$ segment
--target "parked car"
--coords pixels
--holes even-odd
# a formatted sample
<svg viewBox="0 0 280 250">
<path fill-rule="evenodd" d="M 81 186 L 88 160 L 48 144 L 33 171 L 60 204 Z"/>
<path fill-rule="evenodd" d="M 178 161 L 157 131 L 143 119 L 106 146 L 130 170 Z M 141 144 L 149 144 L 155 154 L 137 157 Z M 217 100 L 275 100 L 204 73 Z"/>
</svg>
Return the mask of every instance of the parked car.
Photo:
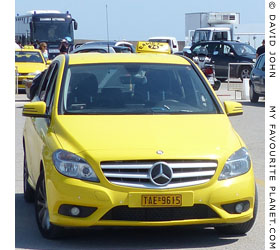
<svg viewBox="0 0 280 250">
<path fill-rule="evenodd" d="M 109 48 L 110 53 L 135 53 L 135 47 L 131 43 L 124 41 L 94 41 L 92 42 L 88 42 L 81 45 L 76 48 L 73 53 L 75 53 L 78 51 L 85 50 L 84 52 L 91 52 L 108 53 L 108 45 L 110 49 Z M 90 51 L 86 51 L 87 48 Z"/>
<path fill-rule="evenodd" d="M 24 91 L 27 87 L 29 89 L 31 85 L 32 81 L 32 80 L 36 75 L 42 71 L 47 68 L 47 63 L 46 63 L 42 54 L 40 50 L 36 49 L 34 49 L 33 45 L 32 47 L 28 46 L 30 47 L 26 47 L 23 49 L 16 49 L 15 52 L 15 63 L 17 78 L 18 85 L 18 89 L 23 89 Z"/>
<path fill-rule="evenodd" d="M 168 43 L 170 47 L 171 51 L 171 53 L 175 53 L 179 51 L 179 47 L 177 39 L 174 37 L 169 37 L 161 36 L 159 37 L 151 37 L 147 40 L 150 42 L 153 42 Z"/>
<path fill-rule="evenodd" d="M 239 78 L 242 80 L 250 77 L 250 73 L 252 69 L 252 65 L 255 61 L 256 54 L 256 50 L 251 46 L 245 43 L 234 41 L 205 41 L 197 43 L 187 50 L 185 50 L 185 55 L 191 58 L 203 47 L 207 49 L 209 57 L 211 57 L 212 62 L 215 66 L 215 70 L 217 79 L 224 81 L 228 78 L 228 75 L 229 63 L 248 63 L 244 65 L 234 65 L 230 67 L 231 73 L 230 77 Z"/>
<path fill-rule="evenodd" d="M 257 211 L 257 196 L 252 163 L 247 148 L 230 123 L 228 116 L 243 114 L 242 104 L 227 100 L 223 106 L 199 69 L 190 59 L 175 55 L 157 54 L 79 53 L 57 56 L 49 67 L 38 91 L 32 101 L 24 105 L 22 114 L 26 117 L 23 135 L 24 171 L 24 199 L 29 202 L 35 200 L 35 212 L 37 224 L 42 235 L 47 238 L 58 238 L 65 227 L 119 226 L 151 226 L 202 225 L 211 226 L 224 233 L 241 234 L 248 232 L 254 223 Z"/>
<path fill-rule="evenodd" d="M 82 45 L 70 52 L 71 53 L 86 53 L 91 52 L 102 53 L 131 53 L 130 49 L 128 47 L 120 46 L 111 46 L 101 45 L 89 44 L 86 44 Z"/>
<path fill-rule="evenodd" d="M 77 53 L 86 53 L 90 52 L 103 53 L 116 53 L 114 49 L 110 46 L 104 46 L 88 45 L 84 44 L 75 49 L 70 52 L 70 54 Z"/>
<path fill-rule="evenodd" d="M 249 83 L 250 89 L 250 98 L 251 102 L 258 102 L 260 96 L 265 96 L 265 54 L 261 54 L 258 58 L 254 67 L 250 75 L 250 79 Z"/>
</svg>

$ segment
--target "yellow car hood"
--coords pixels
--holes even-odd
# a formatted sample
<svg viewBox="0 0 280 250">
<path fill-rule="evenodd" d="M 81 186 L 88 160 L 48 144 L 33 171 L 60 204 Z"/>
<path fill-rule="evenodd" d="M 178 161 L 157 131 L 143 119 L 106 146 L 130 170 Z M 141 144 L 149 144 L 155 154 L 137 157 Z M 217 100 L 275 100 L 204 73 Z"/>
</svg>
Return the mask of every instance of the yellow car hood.
<svg viewBox="0 0 280 250">
<path fill-rule="evenodd" d="M 43 71 L 46 67 L 47 66 L 43 63 L 33 63 L 27 62 L 29 63 L 16 63 L 15 66 L 16 66 L 19 73 L 32 73 L 38 71 Z"/>
<path fill-rule="evenodd" d="M 166 158 L 192 158 L 197 157 L 211 159 L 215 159 L 227 152 L 228 156 L 236 150 L 240 148 L 243 143 L 232 127 L 227 116 L 223 114 L 205 114 L 203 115 L 116 115 L 94 115 L 90 116 L 70 115 L 59 115 L 55 124 L 54 130 L 62 148 L 74 153 L 87 152 L 93 151 L 90 154 L 103 160 L 118 159 L 137 159 L 157 158 L 161 157 Z M 162 155 L 157 154 L 158 150 L 164 151 Z"/>
</svg>

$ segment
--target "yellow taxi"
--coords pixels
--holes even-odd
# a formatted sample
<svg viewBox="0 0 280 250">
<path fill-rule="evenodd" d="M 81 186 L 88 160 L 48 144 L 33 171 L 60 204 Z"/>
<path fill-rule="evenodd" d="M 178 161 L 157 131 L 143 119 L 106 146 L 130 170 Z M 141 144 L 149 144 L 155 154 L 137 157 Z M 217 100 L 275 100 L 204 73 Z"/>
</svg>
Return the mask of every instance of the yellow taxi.
<svg viewBox="0 0 280 250">
<path fill-rule="evenodd" d="M 81 54 L 58 55 L 49 67 L 37 93 L 31 102 L 24 105 L 22 113 L 26 117 L 23 135 L 24 163 L 24 197 L 27 202 L 35 201 L 35 215 L 40 233 L 47 238 L 57 238 L 66 227 L 121 226 L 150 226 L 205 225 L 230 234 L 244 234 L 250 230 L 254 223 L 257 212 L 257 195 L 251 158 L 243 141 L 231 125 L 228 116 L 242 114 L 243 110 L 240 103 L 230 101 L 220 102 L 210 85 L 194 63 L 190 59 L 174 55 L 137 53 L 131 54 L 110 54 L 89 53 Z"/>
<path fill-rule="evenodd" d="M 15 86 L 19 89 L 25 89 L 27 84 L 29 88 L 33 78 L 47 67 L 47 64 L 40 50 L 36 48 L 35 50 L 33 46 L 26 46 L 22 49 L 16 49 L 15 52 L 15 65 L 17 86 Z"/>
</svg>

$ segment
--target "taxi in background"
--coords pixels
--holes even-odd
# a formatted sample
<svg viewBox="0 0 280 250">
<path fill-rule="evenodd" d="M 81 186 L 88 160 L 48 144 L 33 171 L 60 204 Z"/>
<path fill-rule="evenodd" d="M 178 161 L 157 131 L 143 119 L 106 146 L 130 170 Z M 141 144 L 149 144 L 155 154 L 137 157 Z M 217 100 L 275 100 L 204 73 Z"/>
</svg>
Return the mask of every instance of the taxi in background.
<svg viewBox="0 0 280 250">
<path fill-rule="evenodd" d="M 257 197 L 252 162 L 245 144 L 230 123 L 228 116 L 242 114 L 243 110 L 241 103 L 226 101 L 222 104 L 209 83 L 195 64 L 189 59 L 181 56 L 155 53 L 80 53 L 57 56 L 49 66 L 38 90 L 32 101 L 24 105 L 22 115 L 26 116 L 23 134 L 24 168 L 24 199 L 28 202 L 35 201 L 35 215 L 40 233 L 47 238 L 58 238 L 64 228 L 103 226 L 162 226 L 197 225 L 211 226 L 224 233 L 240 235 L 247 233 L 253 225 L 257 214 Z"/>
<path fill-rule="evenodd" d="M 44 58 L 40 50 L 36 48 L 35 50 L 33 46 L 26 46 L 22 49 L 16 49 L 15 52 L 15 65 L 17 84 L 16 88 L 21 89 L 25 89 L 27 94 L 28 94 L 32 83 L 32 79 L 38 74 L 47 68 L 47 63 Z"/>
<path fill-rule="evenodd" d="M 168 43 L 158 42 L 143 41 L 139 41 L 137 44 L 136 48 L 136 52 L 139 53 L 156 53 L 171 54 L 171 49 Z"/>
</svg>

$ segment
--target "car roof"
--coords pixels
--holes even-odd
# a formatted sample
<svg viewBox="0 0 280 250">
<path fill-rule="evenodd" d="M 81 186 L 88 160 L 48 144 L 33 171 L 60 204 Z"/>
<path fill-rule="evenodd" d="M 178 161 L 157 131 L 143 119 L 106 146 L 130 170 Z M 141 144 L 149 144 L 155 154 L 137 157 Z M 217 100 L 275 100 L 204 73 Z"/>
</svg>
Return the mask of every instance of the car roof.
<svg viewBox="0 0 280 250">
<path fill-rule="evenodd" d="M 20 51 L 25 52 L 37 52 L 41 53 L 41 50 L 37 49 L 15 49 L 15 51 L 20 52 Z"/>
<path fill-rule="evenodd" d="M 72 51 L 70 52 L 73 53 L 85 50 L 92 49 L 97 49 L 95 50 L 101 49 L 106 50 L 104 51 L 108 52 L 108 46 L 102 45 L 98 45 L 87 44 L 83 45 Z M 110 52 L 114 52 L 113 47 L 111 46 L 109 46 L 109 50 Z"/>
<path fill-rule="evenodd" d="M 190 65 L 190 63 L 183 57 L 177 55 L 163 54 L 137 53 L 76 53 L 78 54 L 59 55 L 62 56 L 69 56 L 69 65 L 83 64 L 96 63 L 156 63 L 171 64 Z"/>
<path fill-rule="evenodd" d="M 100 46 L 109 44 L 110 45 L 115 45 L 116 43 L 116 41 L 107 41 L 103 40 L 105 41 L 90 41 L 83 44 L 82 46 L 85 45 L 95 45 Z"/>
<path fill-rule="evenodd" d="M 228 27 L 206 27 L 202 28 L 198 28 L 195 30 L 218 30 L 216 31 L 230 30 L 230 28 Z"/>
<path fill-rule="evenodd" d="M 97 49 L 106 50 L 104 51 L 108 52 L 108 46 L 106 45 L 101 45 L 89 44 L 85 44 L 78 47 L 78 48 L 73 50 L 72 52 L 71 50 L 71 54 L 73 53 L 80 52 L 80 51 L 92 49 L 93 50 L 99 50 Z M 129 48 L 125 46 L 115 46 L 109 45 L 109 52 L 112 53 L 117 52 L 114 50 L 118 49 L 121 50 L 129 50 Z"/>
</svg>

